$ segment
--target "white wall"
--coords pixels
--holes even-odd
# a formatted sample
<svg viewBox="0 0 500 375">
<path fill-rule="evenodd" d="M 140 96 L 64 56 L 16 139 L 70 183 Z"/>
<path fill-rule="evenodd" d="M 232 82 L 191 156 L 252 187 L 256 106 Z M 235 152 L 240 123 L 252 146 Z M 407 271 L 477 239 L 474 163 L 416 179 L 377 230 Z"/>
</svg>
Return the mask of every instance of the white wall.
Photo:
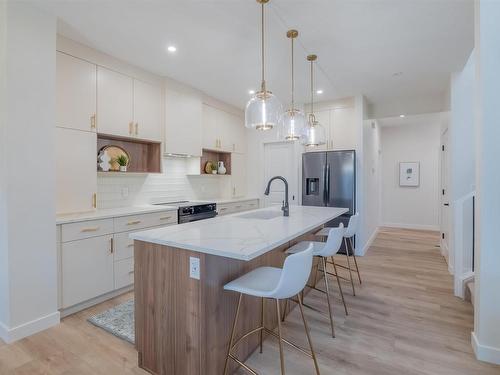
<svg viewBox="0 0 500 375">
<path fill-rule="evenodd" d="M 390 125 L 382 127 L 381 134 L 382 163 L 381 184 L 381 221 L 383 226 L 402 227 L 420 229 L 439 230 L 439 163 L 440 131 L 442 119 L 442 115 L 438 113 L 428 115 L 408 116 L 404 119 L 383 119 L 381 123 Z M 420 187 L 399 187 L 399 162 L 413 162 L 420 162 Z"/>
<path fill-rule="evenodd" d="M 6 76 L 6 92 L 5 121 L 3 125 L 2 146 L 4 161 L 2 172 L 9 185 L 2 189 L 1 221 L 5 237 L 2 242 L 0 259 L 8 264 L 7 273 L 2 272 L 0 295 L 3 299 L 2 318 L 0 334 L 4 340 L 11 341 L 58 323 L 59 315 L 57 308 L 57 268 L 55 223 L 55 173 L 54 169 L 55 75 L 56 19 L 37 9 L 17 1 L 6 1 L 7 54 L 5 70 Z M 5 297 L 5 282 L 8 276 L 8 295 Z"/>
<path fill-rule="evenodd" d="M 498 232 L 500 220 L 500 177 L 498 163 L 500 159 L 500 148 L 498 144 L 500 137 L 500 110 L 498 90 L 500 86 L 500 72 L 498 65 L 500 58 L 500 2 L 489 0 L 476 1 L 475 48 L 477 86 L 475 106 L 476 138 L 476 189 L 477 195 L 476 214 L 475 295 L 474 331 L 472 335 L 473 346 L 478 359 L 500 364 L 500 294 L 498 290 L 500 283 L 500 254 L 498 242 Z"/>
<path fill-rule="evenodd" d="M 378 228 L 380 224 L 380 206 L 381 194 L 380 185 L 381 165 L 380 150 L 381 152 L 380 126 L 376 120 L 365 120 L 363 123 L 363 146 L 364 168 L 363 172 L 364 180 L 364 206 L 363 225 L 365 236 L 365 241 L 363 253 L 366 252 L 378 233 Z"/>
</svg>

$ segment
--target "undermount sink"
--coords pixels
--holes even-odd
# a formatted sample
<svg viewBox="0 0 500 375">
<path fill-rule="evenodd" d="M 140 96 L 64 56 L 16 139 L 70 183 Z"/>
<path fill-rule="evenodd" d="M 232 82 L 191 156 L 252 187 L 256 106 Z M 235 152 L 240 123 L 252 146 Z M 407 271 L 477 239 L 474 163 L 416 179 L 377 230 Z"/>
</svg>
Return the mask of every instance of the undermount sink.
<svg viewBox="0 0 500 375">
<path fill-rule="evenodd" d="M 275 218 L 283 215 L 284 214 L 280 211 L 270 210 L 266 210 L 262 211 L 259 211 L 241 214 L 236 217 L 247 219 L 257 219 L 266 220 Z"/>
</svg>

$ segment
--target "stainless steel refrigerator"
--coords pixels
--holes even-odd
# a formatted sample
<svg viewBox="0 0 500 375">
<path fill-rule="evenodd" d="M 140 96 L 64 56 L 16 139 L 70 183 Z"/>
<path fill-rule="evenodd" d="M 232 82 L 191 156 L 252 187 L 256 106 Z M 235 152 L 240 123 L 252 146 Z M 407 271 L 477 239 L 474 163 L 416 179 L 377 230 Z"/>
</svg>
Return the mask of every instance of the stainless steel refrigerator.
<svg viewBox="0 0 500 375">
<path fill-rule="evenodd" d="M 309 206 L 341 207 L 350 209 L 347 213 L 336 219 L 328 223 L 327 226 L 338 226 L 341 221 L 346 227 L 350 216 L 356 213 L 356 154 L 354 150 L 348 150 L 344 151 L 330 151 L 312 152 L 304 153 L 302 159 L 302 205 Z"/>
</svg>

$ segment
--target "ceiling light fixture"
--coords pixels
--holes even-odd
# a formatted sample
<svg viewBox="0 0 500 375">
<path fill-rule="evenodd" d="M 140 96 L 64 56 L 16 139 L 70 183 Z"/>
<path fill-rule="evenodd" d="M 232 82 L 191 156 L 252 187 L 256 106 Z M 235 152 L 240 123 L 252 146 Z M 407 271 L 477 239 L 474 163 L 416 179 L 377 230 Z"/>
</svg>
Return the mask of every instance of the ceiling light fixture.
<svg viewBox="0 0 500 375">
<path fill-rule="evenodd" d="M 321 90 L 317 90 L 316 93 L 320 95 L 323 94 L 323 90 L 319 89 Z"/>
<path fill-rule="evenodd" d="M 325 128 L 317 120 L 314 114 L 314 85 L 313 64 L 317 59 L 317 55 L 310 55 L 306 57 L 310 64 L 311 86 L 311 110 L 308 118 L 308 122 L 305 135 L 303 139 L 302 144 L 306 146 L 315 147 L 326 144 L 326 135 Z"/>
<path fill-rule="evenodd" d="M 398 116 L 401 118 L 405 118 L 405 116 L 406 115 L 402 114 Z"/>
<path fill-rule="evenodd" d="M 255 94 L 255 90 L 250 90 L 247 92 L 251 95 L 254 95 Z"/>
<path fill-rule="evenodd" d="M 294 39 L 298 37 L 298 30 L 290 30 L 285 34 L 291 41 L 291 106 L 284 112 L 281 130 L 280 134 L 278 135 L 280 139 L 291 141 L 299 140 L 304 134 L 306 121 L 305 116 L 301 110 L 295 108 L 294 93 L 295 82 L 294 81 Z"/>
<path fill-rule="evenodd" d="M 247 104 L 245 111 L 245 127 L 263 131 L 272 129 L 280 123 L 283 110 L 280 102 L 272 92 L 268 91 L 266 87 L 265 76 L 265 5 L 270 0 L 256 0 L 261 6 L 261 51 L 262 67 L 261 86 L 260 91 L 256 92 Z"/>
<path fill-rule="evenodd" d="M 177 48 L 176 47 L 171 45 L 172 46 L 168 46 L 167 49 L 169 52 L 176 52 L 177 50 Z"/>
</svg>

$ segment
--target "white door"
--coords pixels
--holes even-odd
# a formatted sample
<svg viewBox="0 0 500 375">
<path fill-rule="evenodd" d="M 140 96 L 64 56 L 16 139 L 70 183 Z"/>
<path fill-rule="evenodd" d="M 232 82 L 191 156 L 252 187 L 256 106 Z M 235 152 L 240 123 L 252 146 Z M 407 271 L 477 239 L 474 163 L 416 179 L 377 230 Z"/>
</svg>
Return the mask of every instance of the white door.
<svg viewBox="0 0 500 375">
<path fill-rule="evenodd" d="M 96 165 L 97 155 L 97 137 L 95 133 L 63 128 L 56 128 L 56 210 L 57 214 L 90 211 L 94 209 L 93 202 L 93 196 L 97 189 L 97 169 Z"/>
<path fill-rule="evenodd" d="M 246 188 L 246 165 L 245 154 L 233 153 L 231 155 L 231 168 L 232 190 L 232 197 L 244 197 L 247 191 Z"/>
<path fill-rule="evenodd" d="M 449 133 L 447 128 L 441 136 L 441 152 L 440 157 L 441 183 L 441 207 L 440 211 L 441 223 L 440 222 L 441 230 L 441 251 L 443 255 L 448 260 L 449 249 L 450 217 L 449 192 L 449 162 L 448 147 Z"/>
<path fill-rule="evenodd" d="M 111 250 L 111 243 L 112 235 L 108 235 L 63 243 L 61 251 L 62 257 L 62 283 L 63 287 L 62 300 L 62 307 L 66 308 L 114 290 L 113 262 L 113 254 Z"/>
<path fill-rule="evenodd" d="M 96 65 L 87 62 L 57 51 L 56 68 L 56 75 L 57 79 L 56 88 L 56 126 L 86 131 L 95 131 L 96 99 Z"/>
<path fill-rule="evenodd" d="M 136 136 L 142 139 L 161 141 L 162 110 L 162 92 L 161 88 L 152 85 L 138 80 L 134 80 L 134 133 L 137 126 L 137 132 Z"/>
<path fill-rule="evenodd" d="M 200 98 L 194 95 L 179 92 L 167 89 L 165 95 L 165 153 L 197 156 L 201 156 L 201 149 L 202 109 L 202 103 Z"/>
<path fill-rule="evenodd" d="M 265 185 L 261 188 L 264 191 L 270 178 L 277 176 L 282 176 L 288 181 L 289 189 L 289 205 L 298 205 L 298 162 L 295 150 L 295 144 L 292 142 L 278 142 L 276 143 L 267 143 L 264 145 L 265 177 Z M 264 196 L 264 207 L 273 206 L 277 205 L 281 206 L 285 196 L 285 186 L 281 180 L 276 180 L 272 182 L 269 196 Z"/>
<path fill-rule="evenodd" d="M 133 79 L 127 76 L 102 67 L 98 65 L 97 72 L 97 132 L 104 134 L 130 137 L 135 135 L 133 112 Z"/>
</svg>

